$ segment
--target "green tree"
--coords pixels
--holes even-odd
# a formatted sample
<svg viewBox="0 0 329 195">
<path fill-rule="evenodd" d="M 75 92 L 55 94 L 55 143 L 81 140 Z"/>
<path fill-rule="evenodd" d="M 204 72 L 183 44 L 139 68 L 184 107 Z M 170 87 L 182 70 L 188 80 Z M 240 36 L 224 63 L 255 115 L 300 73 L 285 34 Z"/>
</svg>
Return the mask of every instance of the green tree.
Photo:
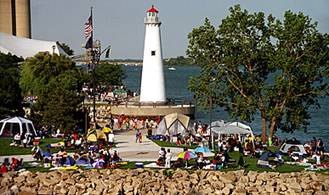
<svg viewBox="0 0 329 195">
<path fill-rule="evenodd" d="M 47 52 L 37 54 L 34 58 L 29 58 L 22 66 L 21 77 L 20 84 L 25 95 L 32 95 L 37 97 L 37 102 L 33 106 L 33 110 L 36 115 L 36 118 L 40 118 L 39 124 L 52 125 L 58 128 L 67 129 L 72 129 L 74 125 L 78 122 L 76 117 L 79 111 L 79 106 L 83 99 L 80 94 L 82 83 L 81 79 L 84 74 L 78 70 L 70 59 L 64 56 L 60 56 L 56 54 L 52 55 Z"/>
<path fill-rule="evenodd" d="M 23 115 L 24 112 L 22 107 L 22 103 L 23 97 L 22 99 L 21 91 L 19 85 L 19 67 L 18 63 L 24 60 L 15 56 L 10 55 L 12 54 L 6 54 L 0 53 L 0 117 L 2 118 L 6 116 L 13 115 Z"/>
<path fill-rule="evenodd" d="M 67 54 L 70 56 L 73 56 L 74 55 L 74 51 L 70 48 L 68 44 L 64 43 L 61 43 L 57 42 L 58 46 L 59 44 L 60 46 L 65 52 Z"/>
<path fill-rule="evenodd" d="M 99 85 L 122 85 L 123 80 L 125 75 L 124 72 L 123 68 L 121 66 L 112 64 L 106 62 L 102 62 L 96 66 L 95 73 L 96 83 Z"/>
<path fill-rule="evenodd" d="M 56 124 L 55 127 L 62 127 L 66 129 L 72 130 L 77 123 L 80 119 L 76 117 L 79 115 L 79 106 L 83 100 L 83 96 L 78 94 L 80 89 L 79 82 L 79 78 L 80 78 L 78 70 L 69 70 L 71 71 L 66 71 L 50 81 L 48 85 L 51 90 L 47 94 L 43 99 L 48 102 L 44 105 L 43 120 L 43 124 Z"/>
<path fill-rule="evenodd" d="M 48 89 L 47 85 L 50 80 L 58 76 L 65 71 L 74 69 L 75 65 L 69 58 L 55 54 L 54 56 L 47 52 L 41 52 L 32 57 L 25 61 L 21 68 L 21 72 L 20 85 L 25 96 L 26 95 L 33 95 L 38 96 L 44 93 Z"/>
<path fill-rule="evenodd" d="M 207 18 L 204 25 L 194 29 L 189 35 L 189 45 L 187 55 L 203 66 L 201 75 L 192 79 L 189 86 L 194 93 L 199 104 L 204 107 L 207 100 L 211 99 L 214 104 L 226 108 L 232 117 L 250 122 L 254 120 L 254 116 L 259 112 L 261 116 L 262 132 L 262 141 L 266 139 L 267 128 L 269 123 L 271 138 L 278 127 L 284 131 L 293 131 L 307 124 L 309 107 L 317 103 L 317 98 L 327 90 L 327 84 L 323 81 L 327 78 L 328 54 L 328 35 L 317 33 L 316 24 L 312 24 L 310 19 L 302 14 L 294 14 L 290 12 L 286 12 L 283 23 L 269 15 L 267 18 L 262 12 L 250 14 L 245 10 L 241 10 L 240 6 L 230 7 L 230 15 L 222 21 L 218 29 L 212 26 Z M 295 69 L 297 65 L 302 68 Z"/>
<path fill-rule="evenodd" d="M 268 105 L 268 114 L 270 125 L 270 137 L 272 137 L 278 128 L 284 131 L 289 132 L 299 129 L 306 129 L 310 119 L 309 108 L 313 106 L 319 107 L 318 98 L 328 95 L 329 47 L 329 35 L 325 34 L 319 33 L 317 29 L 317 23 L 312 22 L 310 18 L 301 13 L 298 14 L 287 11 L 284 16 L 283 22 L 277 20 L 273 30 L 275 41 L 275 54 L 271 60 L 272 66 L 276 67 L 277 71 L 274 77 L 276 82 L 269 87 L 268 94 L 269 98 Z"/>
</svg>

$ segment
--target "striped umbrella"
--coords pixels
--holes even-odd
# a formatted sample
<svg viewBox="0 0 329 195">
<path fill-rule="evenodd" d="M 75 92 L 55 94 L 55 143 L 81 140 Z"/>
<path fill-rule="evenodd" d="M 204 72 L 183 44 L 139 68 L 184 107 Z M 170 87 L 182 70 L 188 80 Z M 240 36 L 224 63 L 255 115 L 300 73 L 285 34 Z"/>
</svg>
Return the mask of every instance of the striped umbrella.
<svg viewBox="0 0 329 195">
<path fill-rule="evenodd" d="M 188 151 L 182 151 L 184 152 L 180 152 L 177 156 L 178 158 L 182 158 L 183 160 L 187 160 L 192 158 L 196 158 L 197 156 L 194 152 Z"/>
</svg>

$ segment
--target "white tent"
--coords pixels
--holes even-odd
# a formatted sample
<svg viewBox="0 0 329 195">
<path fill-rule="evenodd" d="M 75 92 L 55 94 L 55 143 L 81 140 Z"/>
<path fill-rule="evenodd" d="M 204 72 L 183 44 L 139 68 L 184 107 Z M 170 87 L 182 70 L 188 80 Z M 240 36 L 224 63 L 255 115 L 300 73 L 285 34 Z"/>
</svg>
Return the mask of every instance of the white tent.
<svg viewBox="0 0 329 195">
<path fill-rule="evenodd" d="M 220 127 L 225 125 L 225 121 L 223 120 L 217 120 L 219 121 L 215 121 L 211 122 L 211 126 L 213 127 L 217 126 Z"/>
<path fill-rule="evenodd" d="M 192 122 L 191 123 L 190 117 L 189 117 L 185 115 L 176 113 L 171 113 L 173 114 L 169 114 L 164 117 L 159 124 L 157 129 L 156 130 L 156 135 L 169 135 L 170 137 L 175 136 L 179 134 L 183 136 L 190 134 L 190 133 L 195 134 Z"/>
<path fill-rule="evenodd" d="M 67 55 L 65 52 L 57 42 L 53 41 L 45 41 L 14 36 L 10 34 L 0 32 L 0 52 L 6 54 L 10 53 L 19 57 L 28 58 L 28 57 L 32 57 L 38 53 L 41 52 L 45 52 Z"/>
<path fill-rule="evenodd" d="M 214 148 L 214 134 L 216 134 L 219 136 L 223 135 L 224 134 L 238 134 L 239 136 L 244 135 L 251 135 L 253 139 L 251 140 L 254 140 L 254 136 L 251 127 L 240 122 L 234 122 L 228 123 L 226 124 L 221 122 L 216 125 L 217 126 L 212 126 L 212 125 L 217 123 L 214 122 L 210 124 L 212 124 L 211 127 L 207 127 L 211 129 L 211 137 L 213 146 Z"/>
<path fill-rule="evenodd" d="M 284 153 L 288 153 L 289 149 L 293 152 L 291 153 L 295 153 L 301 155 L 306 155 L 307 153 L 303 145 L 299 144 L 289 144 L 285 143 L 280 147 L 280 151 Z"/>
<path fill-rule="evenodd" d="M 16 134 L 14 133 L 20 132 L 21 135 L 23 135 L 28 132 L 35 136 L 37 135 L 33 124 L 32 121 L 29 120 L 21 117 L 14 117 L 10 118 L 7 118 L 0 121 L 0 128 L 1 126 L 0 132 L 0 136 L 12 136 Z"/>
</svg>

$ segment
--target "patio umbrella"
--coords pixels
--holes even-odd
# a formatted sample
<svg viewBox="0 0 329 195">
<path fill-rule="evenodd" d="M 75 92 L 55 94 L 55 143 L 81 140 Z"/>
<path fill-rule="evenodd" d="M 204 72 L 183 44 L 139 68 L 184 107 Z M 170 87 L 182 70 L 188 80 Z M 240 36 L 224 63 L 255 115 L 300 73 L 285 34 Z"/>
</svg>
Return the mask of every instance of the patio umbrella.
<svg viewBox="0 0 329 195">
<path fill-rule="evenodd" d="M 209 148 L 205 147 L 198 147 L 193 151 L 196 153 L 210 153 L 211 152 Z"/>
<path fill-rule="evenodd" d="M 192 158 L 196 158 L 198 156 L 196 154 L 190 151 L 182 151 L 184 152 L 180 152 L 177 156 L 178 158 L 182 158 L 183 160 L 187 160 Z"/>
</svg>

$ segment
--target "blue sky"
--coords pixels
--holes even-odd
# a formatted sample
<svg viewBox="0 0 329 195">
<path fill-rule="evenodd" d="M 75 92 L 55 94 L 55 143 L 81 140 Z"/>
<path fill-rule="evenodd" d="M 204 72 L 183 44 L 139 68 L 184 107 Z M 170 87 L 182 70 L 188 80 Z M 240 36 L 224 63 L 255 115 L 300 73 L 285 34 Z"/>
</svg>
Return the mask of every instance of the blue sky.
<svg viewBox="0 0 329 195">
<path fill-rule="evenodd" d="M 314 21 L 318 21 L 318 27 L 321 33 L 329 33 L 329 0 L 240 0 L 242 1 L 235 0 L 31 0 L 32 22 L 32 37 L 36 39 L 47 40 L 53 40 L 68 43 L 77 54 L 83 53 L 81 46 L 84 42 L 83 26 L 90 14 L 90 7 L 93 6 L 94 16 L 94 29 L 95 27 L 94 39 L 100 39 L 103 45 L 112 44 L 112 51 L 111 58 L 120 58 L 141 59 L 143 54 L 144 29 L 144 25 L 143 21 L 146 14 L 146 10 L 153 4 L 160 10 L 159 16 L 162 23 L 161 27 L 162 45 L 164 57 L 174 57 L 184 55 L 187 48 L 188 42 L 187 35 L 193 28 L 202 24 L 205 17 L 208 17 L 215 26 L 219 25 L 222 19 L 228 15 L 228 8 L 236 4 L 240 4 L 243 9 L 247 9 L 250 12 L 261 11 L 267 14 L 273 14 L 276 18 L 281 18 L 286 10 L 291 10 L 295 12 L 302 12 L 311 17 Z"/>
</svg>

